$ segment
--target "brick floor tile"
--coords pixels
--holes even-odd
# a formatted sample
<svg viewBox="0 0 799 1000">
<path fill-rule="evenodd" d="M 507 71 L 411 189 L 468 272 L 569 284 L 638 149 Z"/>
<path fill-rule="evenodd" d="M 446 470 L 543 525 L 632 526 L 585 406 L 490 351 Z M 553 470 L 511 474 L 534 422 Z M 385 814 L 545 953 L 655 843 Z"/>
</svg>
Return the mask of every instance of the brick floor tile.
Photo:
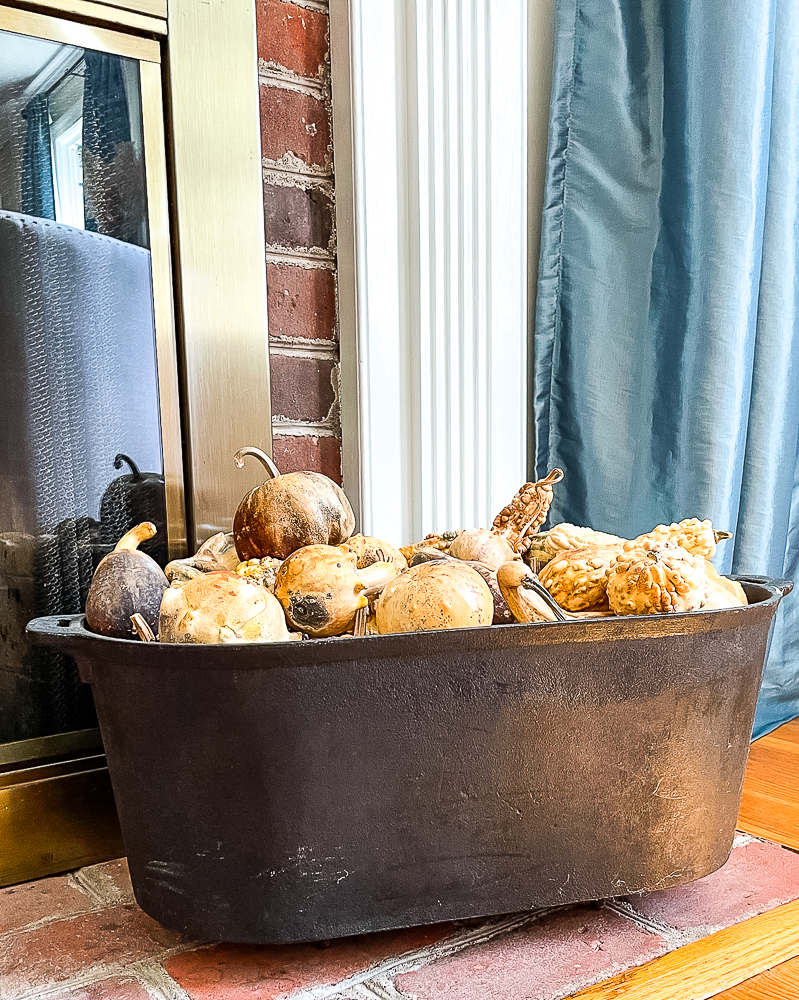
<svg viewBox="0 0 799 1000">
<path fill-rule="evenodd" d="M 753 841 L 734 849 L 727 863 L 718 871 L 685 886 L 653 892 L 639 897 L 628 897 L 626 901 L 638 914 L 686 933 L 685 941 L 694 940 L 790 901 L 799 898 L 799 855 L 776 844 Z"/>
<path fill-rule="evenodd" d="M 10 1000 L 23 991 L 62 983 L 89 969 L 131 962 L 160 954 L 182 942 L 180 937 L 164 928 L 135 906 L 119 906 L 54 922 L 9 936 L 3 941 L 0 956 L 0 1000 Z"/>
<path fill-rule="evenodd" d="M 151 996 L 144 987 L 135 979 L 122 975 L 111 977 L 100 982 L 78 987 L 72 990 L 65 986 L 64 992 L 58 991 L 48 993 L 47 1000 L 151 1000 Z"/>
<path fill-rule="evenodd" d="M 105 901 L 109 903 L 135 903 L 130 877 L 127 859 L 125 857 L 81 869 L 79 873 L 80 879 Z"/>
<path fill-rule="evenodd" d="M 454 932 L 452 924 L 438 924 L 433 926 L 338 939 L 326 950 L 310 945 L 265 946 L 223 945 L 177 955 L 165 963 L 166 971 L 195 1000 L 281 1000 L 301 989 L 334 984 L 374 966 L 391 957 L 435 944 Z"/>
<path fill-rule="evenodd" d="M 71 917 L 98 907 L 98 903 L 67 876 L 56 876 L 0 889 L 0 933 L 4 933 L 44 919 Z"/>
<path fill-rule="evenodd" d="M 608 910 L 577 906 L 553 913 L 507 935 L 441 959 L 416 971 L 398 976 L 394 984 L 404 993 L 422 1000 L 553 1000 L 620 973 L 665 953 L 668 947 L 664 937 L 641 930 L 632 923 Z"/>
</svg>

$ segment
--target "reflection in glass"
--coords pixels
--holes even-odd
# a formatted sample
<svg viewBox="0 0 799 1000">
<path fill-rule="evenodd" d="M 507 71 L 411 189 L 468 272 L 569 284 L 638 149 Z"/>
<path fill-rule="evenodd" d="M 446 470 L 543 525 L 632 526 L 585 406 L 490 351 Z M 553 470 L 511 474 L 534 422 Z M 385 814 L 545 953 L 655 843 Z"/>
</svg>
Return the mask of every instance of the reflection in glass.
<svg viewBox="0 0 799 1000">
<path fill-rule="evenodd" d="M 149 550 L 163 563 L 166 559 L 166 535 L 146 209 L 138 64 L 134 60 L 0 31 L 0 352 L 0 392 L 5 412 L 0 427 L 0 743 L 95 725 L 89 689 L 80 683 L 73 661 L 29 645 L 23 629 L 37 615 L 81 612 L 94 567 L 125 530 L 144 519 L 153 520 L 160 529 Z"/>
</svg>

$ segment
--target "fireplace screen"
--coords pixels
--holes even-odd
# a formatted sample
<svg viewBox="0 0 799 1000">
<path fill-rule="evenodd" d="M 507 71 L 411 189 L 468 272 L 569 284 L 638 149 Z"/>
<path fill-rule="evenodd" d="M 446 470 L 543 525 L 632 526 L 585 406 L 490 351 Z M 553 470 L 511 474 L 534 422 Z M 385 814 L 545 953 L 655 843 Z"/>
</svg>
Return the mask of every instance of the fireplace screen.
<svg viewBox="0 0 799 1000">
<path fill-rule="evenodd" d="M 95 726 L 89 689 L 80 683 L 73 661 L 29 645 L 24 626 L 34 616 L 82 611 L 94 566 L 126 529 L 143 520 L 153 520 L 159 529 L 149 551 L 163 564 L 167 559 L 163 476 L 138 62 L 132 59 L 5 31 L 0 33 L 0 357 L 0 392 L 4 413 L 0 428 L 0 744 Z"/>
</svg>

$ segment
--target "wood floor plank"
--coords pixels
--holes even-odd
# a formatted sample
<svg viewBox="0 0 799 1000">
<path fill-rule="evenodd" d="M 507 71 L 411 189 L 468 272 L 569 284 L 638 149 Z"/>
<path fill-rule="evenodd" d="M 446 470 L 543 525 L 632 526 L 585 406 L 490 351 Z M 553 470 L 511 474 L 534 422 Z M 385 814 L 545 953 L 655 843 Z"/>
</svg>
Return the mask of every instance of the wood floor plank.
<svg viewBox="0 0 799 1000">
<path fill-rule="evenodd" d="M 706 1000 L 778 964 L 799 956 L 799 901 L 794 901 L 757 916 L 678 949 L 635 969 L 573 995 L 578 1000 Z"/>
<path fill-rule="evenodd" d="M 752 744 L 744 783 L 738 828 L 753 835 L 774 840 L 786 846 L 799 850 L 799 719 L 787 723 Z"/>
<path fill-rule="evenodd" d="M 712 1000 L 797 1000 L 799 996 L 799 958 L 795 958 L 763 973 L 715 996 Z"/>
</svg>

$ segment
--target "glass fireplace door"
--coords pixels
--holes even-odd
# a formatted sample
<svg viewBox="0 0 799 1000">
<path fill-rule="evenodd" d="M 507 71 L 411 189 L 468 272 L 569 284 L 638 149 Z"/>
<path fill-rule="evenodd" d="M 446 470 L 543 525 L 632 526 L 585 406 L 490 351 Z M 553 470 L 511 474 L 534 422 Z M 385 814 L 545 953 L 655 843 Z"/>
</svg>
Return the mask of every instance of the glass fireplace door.
<svg viewBox="0 0 799 1000">
<path fill-rule="evenodd" d="M 77 747 L 88 753 L 100 744 L 89 687 L 81 684 L 74 663 L 62 655 L 30 646 L 24 626 L 34 616 L 82 612 L 94 566 L 129 527 L 151 519 L 159 529 L 148 550 L 161 564 L 185 550 L 185 524 L 158 42 L 0 7 L 0 357 L 0 394 L 4 412 L 0 427 L 0 779 L 25 760 L 61 759 Z"/>
</svg>

